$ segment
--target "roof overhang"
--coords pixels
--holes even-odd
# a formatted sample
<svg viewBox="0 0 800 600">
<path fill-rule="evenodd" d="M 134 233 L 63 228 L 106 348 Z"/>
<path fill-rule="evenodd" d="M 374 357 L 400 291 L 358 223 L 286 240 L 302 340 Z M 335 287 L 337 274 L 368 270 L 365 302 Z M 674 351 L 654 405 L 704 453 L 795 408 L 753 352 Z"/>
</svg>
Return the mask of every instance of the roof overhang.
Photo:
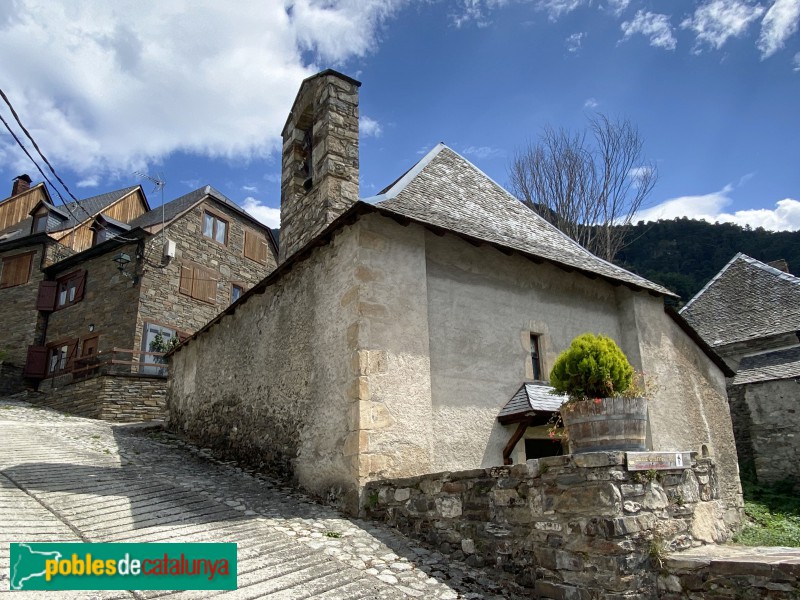
<svg viewBox="0 0 800 600">
<path fill-rule="evenodd" d="M 64 269 L 76 266 L 87 260 L 110 252 L 122 246 L 147 238 L 151 234 L 140 228 L 135 228 L 125 233 L 125 238 L 116 237 L 112 238 L 83 251 L 72 255 L 43 269 L 44 274 L 52 276 Z M 132 242 L 131 238 L 135 238 Z"/>
</svg>

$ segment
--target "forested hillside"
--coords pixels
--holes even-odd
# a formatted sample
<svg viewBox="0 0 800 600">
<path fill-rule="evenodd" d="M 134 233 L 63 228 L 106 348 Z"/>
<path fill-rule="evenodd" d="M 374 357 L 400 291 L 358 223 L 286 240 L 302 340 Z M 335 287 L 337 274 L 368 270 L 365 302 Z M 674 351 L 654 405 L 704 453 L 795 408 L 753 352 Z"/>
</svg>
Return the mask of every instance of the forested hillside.
<svg viewBox="0 0 800 600">
<path fill-rule="evenodd" d="M 655 223 L 641 223 L 631 228 L 625 246 L 615 259 L 616 263 L 655 282 L 662 284 L 681 296 L 681 304 L 686 302 L 739 251 L 763 262 L 785 259 L 792 273 L 800 275 L 800 232 L 770 232 L 760 228 L 752 229 L 726 223 L 712 224 L 702 221 L 684 218 L 659 221 Z"/>
</svg>

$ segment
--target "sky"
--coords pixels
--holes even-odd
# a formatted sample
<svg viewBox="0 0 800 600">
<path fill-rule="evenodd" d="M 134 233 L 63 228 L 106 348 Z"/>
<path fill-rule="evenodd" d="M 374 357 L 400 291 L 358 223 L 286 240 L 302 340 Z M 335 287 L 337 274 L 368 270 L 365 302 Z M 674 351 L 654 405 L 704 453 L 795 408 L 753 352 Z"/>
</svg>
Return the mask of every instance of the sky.
<svg viewBox="0 0 800 600">
<path fill-rule="evenodd" d="M 140 183 L 154 208 L 163 197 L 141 173 L 164 180 L 163 199 L 168 201 L 209 183 L 271 227 L 279 226 L 281 130 L 302 79 L 330 67 L 360 80 L 360 195 L 369 198 L 402 174 L 439 141 L 466 157 L 501 185 L 508 186 L 508 165 L 518 151 L 536 140 L 546 126 L 579 131 L 595 111 L 635 123 L 644 141 L 644 155 L 657 164 L 659 178 L 640 219 L 687 217 L 779 230 L 800 230 L 800 0 L 440 0 L 241 0 L 234 2 L 191 0 L 61 0 L 2 0 L 0 12 L 0 87 L 72 193 L 81 198 Z M 41 175 L 0 124 L 0 198 L 10 193 L 12 179 L 23 172 L 40 182 Z M 0 103 L 0 114 L 19 133 L 7 106 Z"/>
</svg>

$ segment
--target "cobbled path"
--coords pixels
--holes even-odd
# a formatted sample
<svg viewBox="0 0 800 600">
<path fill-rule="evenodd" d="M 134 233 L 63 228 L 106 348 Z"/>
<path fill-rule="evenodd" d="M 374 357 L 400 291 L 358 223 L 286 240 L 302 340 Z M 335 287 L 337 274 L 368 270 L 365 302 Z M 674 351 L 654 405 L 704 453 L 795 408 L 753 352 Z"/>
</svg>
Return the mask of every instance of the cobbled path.
<svg viewBox="0 0 800 600">
<path fill-rule="evenodd" d="M 120 425 L 69 416 L 21 402 L 0 399 L 0 591 L 9 590 L 9 541 L 120 542 L 235 542 L 238 546 L 238 590 L 227 592 L 16 592 L 14 598 L 153 598 L 158 597 L 203 598 L 215 595 L 233 598 L 323 599 L 372 598 L 488 599 L 517 598 L 482 571 L 448 559 L 439 553 L 420 546 L 387 527 L 346 517 L 331 508 L 317 504 L 285 483 L 212 458 L 209 451 L 195 447 L 153 426 Z"/>
</svg>

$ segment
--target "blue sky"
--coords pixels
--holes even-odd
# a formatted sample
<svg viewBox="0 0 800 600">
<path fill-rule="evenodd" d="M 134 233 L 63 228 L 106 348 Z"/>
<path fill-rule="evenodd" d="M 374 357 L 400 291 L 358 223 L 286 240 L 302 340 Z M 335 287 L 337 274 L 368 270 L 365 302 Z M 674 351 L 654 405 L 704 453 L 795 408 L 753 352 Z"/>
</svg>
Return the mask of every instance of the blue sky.
<svg viewBox="0 0 800 600">
<path fill-rule="evenodd" d="M 798 139 L 800 128 L 800 0 L 709 0 L 687 1 L 588 0 L 336 1 L 247 2 L 155 1 L 55 3 L 50 0 L 18 0 L 0 3 L 0 85 L 74 194 L 84 197 L 140 182 L 135 170 L 164 177 L 167 201 L 208 182 L 274 227 L 279 208 L 279 134 L 301 79 L 330 66 L 361 80 L 361 196 L 371 196 L 397 177 L 441 140 L 504 185 L 513 154 L 547 126 L 581 128 L 593 110 L 634 121 L 645 140 L 645 155 L 658 163 L 660 177 L 643 218 L 686 216 L 778 229 L 800 230 L 800 177 Z M 0 128 L 0 185 L 25 171 L 38 181 L 41 176 Z M 153 206 L 161 200 L 145 180 L 144 187 Z M 0 105 L 0 115 L 10 118 L 7 108 Z"/>
</svg>

